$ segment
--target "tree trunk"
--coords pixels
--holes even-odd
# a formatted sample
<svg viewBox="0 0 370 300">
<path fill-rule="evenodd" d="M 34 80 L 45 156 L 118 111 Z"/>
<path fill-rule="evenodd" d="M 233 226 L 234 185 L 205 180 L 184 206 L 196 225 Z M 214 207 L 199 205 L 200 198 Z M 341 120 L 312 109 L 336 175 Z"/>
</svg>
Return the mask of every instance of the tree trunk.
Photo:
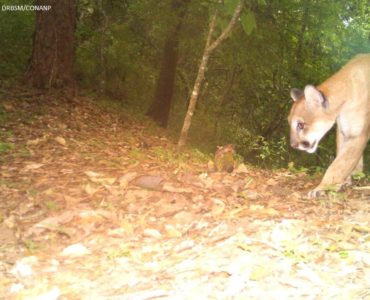
<svg viewBox="0 0 370 300">
<path fill-rule="evenodd" d="M 99 54 L 100 70 L 99 91 L 100 95 L 103 95 L 106 91 L 107 72 L 106 69 L 106 43 L 107 21 L 108 23 L 107 17 L 104 6 L 103 5 L 103 0 L 99 0 L 99 8 L 101 16 L 100 19 L 100 33 Z"/>
<path fill-rule="evenodd" d="M 243 0 L 240 0 L 235 10 L 231 20 L 227 26 L 220 35 L 217 39 L 212 42 L 212 35 L 215 27 L 217 15 L 217 11 L 213 16 L 210 25 L 205 48 L 203 54 L 201 62 L 190 99 L 188 108 L 180 135 L 177 147 L 179 149 L 183 148 L 186 144 L 187 139 L 189 130 L 191 123 L 192 117 L 194 113 L 200 90 L 202 82 L 203 82 L 208 61 L 210 55 L 222 42 L 229 34 L 231 30 L 234 26 L 240 15 L 243 7 Z"/>
<path fill-rule="evenodd" d="M 29 67 L 25 75 L 27 83 L 36 88 L 74 88 L 73 72 L 73 68 L 75 48 L 76 10 L 76 5 L 75 0 L 37 0 L 35 5 L 51 5 L 50 11 L 37 11 L 36 16 L 36 24 L 33 42 L 33 49 Z"/>
<path fill-rule="evenodd" d="M 303 59 L 304 53 L 303 54 L 304 44 L 305 40 L 304 40 L 307 27 L 308 27 L 309 9 L 309 2 L 310 1 L 306 0 L 303 3 L 303 17 L 298 39 L 298 43 L 296 51 L 296 61 L 299 65 L 303 65 L 304 63 Z"/>
<path fill-rule="evenodd" d="M 158 80 L 157 80 L 155 93 L 153 101 L 147 113 L 148 116 L 152 117 L 157 124 L 163 127 L 167 127 L 170 111 L 173 95 L 175 80 L 178 56 L 179 35 L 182 27 L 186 10 L 186 6 L 189 2 L 189 0 L 173 0 L 172 5 L 173 10 L 175 10 L 178 19 L 175 28 L 168 35 L 164 48 L 161 64 L 160 72 Z"/>
</svg>

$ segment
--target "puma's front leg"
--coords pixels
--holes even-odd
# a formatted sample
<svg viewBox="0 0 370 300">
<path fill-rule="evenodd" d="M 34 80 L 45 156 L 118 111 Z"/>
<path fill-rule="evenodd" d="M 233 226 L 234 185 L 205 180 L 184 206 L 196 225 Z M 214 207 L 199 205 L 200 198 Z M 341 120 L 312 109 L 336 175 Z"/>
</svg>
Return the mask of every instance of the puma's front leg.
<svg viewBox="0 0 370 300">
<path fill-rule="evenodd" d="M 343 133 L 342 134 L 341 125 L 339 124 L 337 124 L 336 139 L 336 152 L 337 156 L 338 156 L 346 141 L 346 139 Z M 349 176 L 348 176 L 343 184 L 343 185 L 347 185 L 347 186 L 352 184 L 352 175 L 356 174 L 355 173 L 363 171 L 363 157 L 362 155 L 359 161 L 354 169 Z"/>
<path fill-rule="evenodd" d="M 329 167 L 326 172 L 320 184 L 313 190 L 308 193 L 309 198 L 317 197 L 321 195 L 327 190 L 334 187 L 337 190 L 339 190 L 350 176 L 353 171 L 358 167 L 362 167 L 362 153 L 367 144 L 367 140 L 366 135 L 363 136 L 353 137 L 348 140 L 344 143 L 340 145 L 340 148 L 335 159 Z"/>
</svg>

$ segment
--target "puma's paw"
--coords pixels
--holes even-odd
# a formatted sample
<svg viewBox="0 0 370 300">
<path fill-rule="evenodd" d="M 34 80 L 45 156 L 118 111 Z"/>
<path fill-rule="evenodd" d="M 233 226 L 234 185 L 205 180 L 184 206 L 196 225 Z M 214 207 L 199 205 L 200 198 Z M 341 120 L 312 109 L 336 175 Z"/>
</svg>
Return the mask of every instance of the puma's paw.
<svg viewBox="0 0 370 300">
<path fill-rule="evenodd" d="M 340 184 L 323 185 L 325 186 L 320 185 L 316 187 L 316 188 L 312 190 L 307 194 L 308 198 L 315 198 L 323 196 L 329 191 L 337 192 L 341 192 L 343 191 L 350 185 L 348 181 L 345 182 Z"/>
<path fill-rule="evenodd" d="M 310 198 L 316 198 L 322 196 L 324 196 L 326 193 L 326 191 L 318 187 L 319 188 L 315 188 L 315 189 L 310 191 L 309 193 L 308 191 L 307 197 Z"/>
</svg>

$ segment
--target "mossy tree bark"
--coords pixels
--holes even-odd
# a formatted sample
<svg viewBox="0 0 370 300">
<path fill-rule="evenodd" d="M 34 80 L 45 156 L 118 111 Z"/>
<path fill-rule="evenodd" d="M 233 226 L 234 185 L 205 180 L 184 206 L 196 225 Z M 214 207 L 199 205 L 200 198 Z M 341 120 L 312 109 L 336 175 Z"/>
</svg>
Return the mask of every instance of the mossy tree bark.
<svg viewBox="0 0 370 300">
<path fill-rule="evenodd" d="M 73 68 L 75 49 L 76 10 L 76 0 L 37 0 L 35 5 L 51 5 L 50 11 L 37 11 L 36 16 L 36 23 L 33 41 L 33 49 L 29 67 L 25 75 L 27 83 L 32 86 L 38 88 L 74 88 Z"/>
<path fill-rule="evenodd" d="M 175 12 L 177 23 L 169 34 L 165 43 L 161 64 L 160 73 L 156 85 L 155 95 L 152 103 L 147 113 L 157 124 L 163 127 L 167 127 L 172 101 L 174 89 L 178 55 L 179 37 L 185 16 L 187 5 L 190 1 L 188 0 L 173 0 L 172 7 Z"/>
</svg>

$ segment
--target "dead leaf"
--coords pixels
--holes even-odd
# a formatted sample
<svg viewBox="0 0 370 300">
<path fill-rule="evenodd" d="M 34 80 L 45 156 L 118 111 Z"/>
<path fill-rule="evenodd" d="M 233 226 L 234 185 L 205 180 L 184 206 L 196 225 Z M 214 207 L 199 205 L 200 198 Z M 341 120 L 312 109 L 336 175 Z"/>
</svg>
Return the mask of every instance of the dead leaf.
<svg viewBox="0 0 370 300">
<path fill-rule="evenodd" d="M 17 277 L 28 277 L 34 274 L 33 269 L 33 267 L 37 267 L 39 263 L 39 259 L 35 256 L 28 256 L 23 258 L 22 258 L 16 262 L 14 267 L 11 269 L 10 273 L 16 276 Z"/>
<path fill-rule="evenodd" d="M 260 194 L 253 190 L 244 190 L 246 191 L 242 191 L 241 194 L 242 197 L 250 200 L 256 200 L 262 197 Z"/>
<path fill-rule="evenodd" d="M 187 211 L 182 211 L 178 213 L 174 216 L 175 223 L 176 221 L 176 225 L 188 225 L 197 220 L 196 216 L 192 213 Z"/>
<path fill-rule="evenodd" d="M 267 185 L 272 186 L 279 184 L 278 183 L 275 179 L 271 178 L 267 180 L 266 183 Z"/>
<path fill-rule="evenodd" d="M 164 191 L 175 193 L 191 193 L 193 189 L 181 187 L 176 187 L 174 186 L 170 183 L 164 183 L 162 188 L 163 188 Z"/>
<path fill-rule="evenodd" d="M 182 236 L 182 233 L 178 230 L 172 225 L 170 224 L 166 224 L 165 227 L 166 232 L 169 237 L 174 238 L 178 238 Z"/>
<path fill-rule="evenodd" d="M 83 244 L 79 243 L 77 243 L 64 248 L 61 254 L 62 256 L 75 257 L 79 257 L 87 255 L 91 253 L 91 251 L 86 248 Z"/>
<path fill-rule="evenodd" d="M 211 160 L 209 160 L 207 164 L 207 170 L 210 172 L 214 172 L 216 170 L 214 162 Z"/>
<path fill-rule="evenodd" d="M 116 180 L 116 178 L 112 177 L 103 177 L 101 178 L 91 177 L 90 180 L 95 183 L 98 183 L 104 185 L 110 185 L 114 184 L 114 183 Z"/>
<path fill-rule="evenodd" d="M 39 144 L 42 140 L 43 142 L 43 139 L 41 138 L 35 138 L 37 139 L 30 140 L 29 139 L 26 143 L 27 146 L 31 146 Z"/>
<path fill-rule="evenodd" d="M 78 197 L 72 197 L 67 195 L 63 195 L 63 197 L 66 202 L 66 203 L 70 204 L 74 204 L 78 203 L 82 201 L 82 199 Z"/>
<path fill-rule="evenodd" d="M 120 227 L 128 234 L 132 234 L 134 231 L 134 227 L 132 223 L 125 219 L 124 219 L 120 221 Z"/>
<path fill-rule="evenodd" d="M 245 164 L 242 163 L 237 166 L 237 168 L 233 171 L 238 174 L 243 173 L 248 173 L 248 170 Z"/>
<path fill-rule="evenodd" d="M 2 107 L 7 111 L 12 111 L 16 110 L 14 106 L 12 105 L 14 104 L 8 103 L 2 103 Z"/>
<path fill-rule="evenodd" d="M 11 228 L 9 229 L 15 228 L 16 224 L 16 219 L 15 215 L 11 214 L 13 215 L 11 215 L 3 221 L 4 224 L 9 228 Z"/>
<path fill-rule="evenodd" d="M 96 193 L 99 189 L 99 187 L 94 187 L 88 183 L 87 183 L 84 188 L 85 192 L 89 195 L 91 196 L 92 195 Z"/>
<path fill-rule="evenodd" d="M 257 265 L 252 268 L 252 271 L 250 275 L 250 279 L 254 281 L 258 281 L 263 279 L 270 275 L 271 273 L 271 268 L 268 266 L 261 266 Z"/>
<path fill-rule="evenodd" d="M 134 183 L 133 184 L 139 187 L 152 190 L 158 190 L 162 189 L 161 183 L 163 180 L 164 179 L 160 176 L 156 176 L 144 175 L 135 179 Z"/>
<path fill-rule="evenodd" d="M 91 178 L 93 178 L 97 177 L 102 176 L 101 174 L 93 171 L 85 171 L 84 174 Z"/>
<path fill-rule="evenodd" d="M 162 235 L 158 230 L 151 228 L 146 228 L 145 230 L 144 228 L 143 235 L 147 237 L 157 238 L 157 239 L 162 237 Z"/>
<path fill-rule="evenodd" d="M 50 196 L 51 195 L 54 193 L 54 188 L 49 188 L 45 190 L 42 192 L 42 194 Z"/>
<path fill-rule="evenodd" d="M 133 180 L 137 175 L 137 173 L 135 172 L 129 172 L 120 177 L 118 181 L 119 181 L 119 183 L 120 187 L 126 189 L 129 183 L 129 182 Z"/>
<path fill-rule="evenodd" d="M 32 164 L 27 164 L 25 168 L 24 167 L 24 171 L 25 171 L 35 170 L 40 168 L 45 165 L 41 163 L 30 163 Z"/>
<path fill-rule="evenodd" d="M 58 143 L 63 146 L 66 146 L 66 140 L 62 137 L 59 136 L 54 139 L 57 143 Z"/>
<path fill-rule="evenodd" d="M 303 230 L 305 226 L 305 222 L 301 220 L 289 219 L 285 219 L 280 223 L 276 224 L 271 234 L 271 238 L 276 244 L 281 245 L 295 241 L 303 232 Z"/>
<path fill-rule="evenodd" d="M 225 204 L 222 200 L 213 198 L 215 199 L 212 199 L 213 204 L 212 207 L 211 211 L 212 215 L 217 216 L 221 214 L 222 214 L 225 209 Z"/>
</svg>

